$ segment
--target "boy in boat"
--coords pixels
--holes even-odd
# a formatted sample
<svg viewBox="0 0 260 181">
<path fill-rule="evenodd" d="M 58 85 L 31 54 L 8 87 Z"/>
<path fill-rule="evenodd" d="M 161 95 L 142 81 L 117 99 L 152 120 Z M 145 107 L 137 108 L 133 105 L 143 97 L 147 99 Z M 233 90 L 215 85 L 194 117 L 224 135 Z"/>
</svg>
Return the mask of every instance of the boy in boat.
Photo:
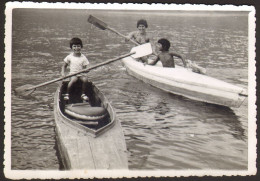
<svg viewBox="0 0 260 181">
<path fill-rule="evenodd" d="M 160 52 L 157 56 L 157 58 L 152 62 L 148 64 L 150 65 L 154 65 L 159 61 L 161 61 L 164 68 L 165 67 L 171 67 L 175 68 L 174 56 L 180 58 L 182 61 L 184 65 L 184 67 L 187 67 L 185 59 L 180 55 L 176 53 L 172 52 L 169 52 L 170 44 L 170 42 L 166 39 L 163 38 L 158 40 L 157 47 L 158 48 Z"/>
<path fill-rule="evenodd" d="M 64 76 L 65 76 L 65 71 L 68 65 L 69 65 L 70 70 L 69 74 L 72 74 L 82 70 L 86 68 L 89 63 L 88 59 L 81 53 L 81 48 L 82 50 L 83 46 L 81 39 L 77 38 L 72 38 L 70 41 L 70 48 L 74 51 L 65 57 L 63 67 L 62 65 L 61 75 Z M 67 88 L 67 94 L 64 95 L 64 100 L 69 100 L 69 94 L 71 90 L 73 84 L 79 79 L 82 81 L 82 93 L 81 98 L 86 101 L 88 101 L 88 97 L 84 94 L 84 89 L 85 91 L 88 80 L 87 77 L 81 74 L 77 74 L 77 75 L 71 77 Z"/>
</svg>

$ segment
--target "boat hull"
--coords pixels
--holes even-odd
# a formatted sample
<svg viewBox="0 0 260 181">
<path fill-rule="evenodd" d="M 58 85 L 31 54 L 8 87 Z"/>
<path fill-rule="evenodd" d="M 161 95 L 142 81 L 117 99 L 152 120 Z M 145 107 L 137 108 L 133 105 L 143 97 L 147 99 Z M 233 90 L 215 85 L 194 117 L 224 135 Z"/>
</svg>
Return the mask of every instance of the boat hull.
<svg viewBox="0 0 260 181">
<path fill-rule="evenodd" d="M 180 67 L 172 68 L 168 68 L 157 66 L 144 65 L 130 57 L 123 58 L 123 62 L 129 74 L 151 85 L 161 89 L 168 92 L 186 97 L 191 99 L 209 103 L 221 105 L 229 107 L 239 107 L 247 96 L 246 90 L 237 86 L 228 83 L 208 76 L 196 73 L 184 68 Z"/>
<path fill-rule="evenodd" d="M 64 168 L 69 169 L 128 169 L 127 151 L 124 136 L 121 125 L 119 121 L 115 116 L 115 112 L 113 111 L 112 107 L 102 93 L 98 89 L 97 87 L 93 85 L 94 97 L 98 97 L 101 101 L 101 105 L 107 109 L 110 119 L 110 123 L 105 126 L 95 130 L 79 124 L 67 116 L 62 109 L 62 104 L 63 100 L 61 100 L 62 94 L 61 86 L 59 86 L 55 94 L 54 111 L 56 130 L 57 143 L 60 157 Z"/>
</svg>

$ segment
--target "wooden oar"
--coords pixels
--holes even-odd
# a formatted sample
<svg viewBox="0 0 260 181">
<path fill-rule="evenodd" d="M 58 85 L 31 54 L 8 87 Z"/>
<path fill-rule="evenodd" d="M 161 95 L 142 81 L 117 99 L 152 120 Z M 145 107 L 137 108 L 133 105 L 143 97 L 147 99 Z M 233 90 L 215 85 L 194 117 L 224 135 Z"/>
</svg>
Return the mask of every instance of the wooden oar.
<svg viewBox="0 0 260 181">
<path fill-rule="evenodd" d="M 34 85 L 29 85 L 29 84 L 21 86 L 15 89 L 15 93 L 18 95 L 23 96 L 27 96 L 31 94 L 35 89 L 52 83 L 57 82 L 84 72 L 88 72 L 91 70 L 96 68 L 113 62 L 117 60 L 119 60 L 125 57 L 132 56 L 134 57 L 132 58 L 139 58 L 145 56 L 146 56 L 152 53 L 152 49 L 150 44 L 149 43 L 147 44 L 139 45 L 139 46 L 132 48 L 131 52 L 120 56 L 106 61 L 98 64 L 86 69 L 84 69 L 78 72 L 62 77 L 56 79 L 43 83 L 33 86 Z"/>
<path fill-rule="evenodd" d="M 106 23 L 99 19 L 91 15 L 89 15 L 88 20 L 88 22 L 103 30 L 107 30 L 106 29 L 111 31 L 122 37 L 126 39 L 128 39 L 128 37 L 122 34 L 116 30 L 108 26 Z M 136 45 L 140 45 L 140 44 L 131 39 L 129 40 Z"/>
<path fill-rule="evenodd" d="M 89 15 L 88 20 L 88 22 L 103 30 L 107 30 L 106 29 L 111 31 L 117 34 L 126 39 L 128 39 L 128 37 L 122 34 L 116 30 L 108 26 L 106 23 L 99 19 L 91 15 Z M 206 74 L 206 69 L 202 67 L 201 67 L 189 60 L 187 63 L 188 65 L 186 66 L 189 66 L 192 70 L 194 72 L 202 74 Z M 129 40 L 136 45 L 140 45 L 140 44 L 131 39 Z M 157 56 L 157 54 L 153 52 L 152 54 Z"/>
</svg>

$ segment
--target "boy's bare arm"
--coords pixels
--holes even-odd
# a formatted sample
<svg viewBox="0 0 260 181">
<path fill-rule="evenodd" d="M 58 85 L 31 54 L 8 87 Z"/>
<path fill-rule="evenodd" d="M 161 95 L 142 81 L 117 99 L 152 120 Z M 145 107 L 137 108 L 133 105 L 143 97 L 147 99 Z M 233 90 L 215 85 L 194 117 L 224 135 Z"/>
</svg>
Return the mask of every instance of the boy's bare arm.
<svg viewBox="0 0 260 181">
<path fill-rule="evenodd" d="M 151 62 L 152 63 L 146 63 L 150 65 L 155 65 L 160 59 L 158 55 L 157 55 L 156 59 Z"/>
<path fill-rule="evenodd" d="M 179 54 L 175 53 L 171 53 L 172 56 L 175 56 L 181 59 L 184 65 L 184 67 L 187 67 L 187 64 L 183 56 Z"/>
<path fill-rule="evenodd" d="M 62 65 L 61 75 L 64 76 L 65 76 L 65 71 L 68 65 L 68 64 L 64 62 L 63 67 Z"/>
<path fill-rule="evenodd" d="M 130 32 L 132 33 L 129 33 L 126 37 L 125 41 L 130 41 L 130 39 L 132 39 L 134 35 L 135 32 Z"/>
</svg>

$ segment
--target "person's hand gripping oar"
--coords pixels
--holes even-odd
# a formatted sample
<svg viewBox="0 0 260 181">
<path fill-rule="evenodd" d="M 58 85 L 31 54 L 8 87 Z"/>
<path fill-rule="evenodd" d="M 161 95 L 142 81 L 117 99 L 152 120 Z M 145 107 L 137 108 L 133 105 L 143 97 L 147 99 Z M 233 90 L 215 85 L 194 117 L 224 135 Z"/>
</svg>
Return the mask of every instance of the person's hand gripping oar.
<svg viewBox="0 0 260 181">
<path fill-rule="evenodd" d="M 88 68 L 72 74 L 62 77 L 46 82 L 33 86 L 34 85 L 27 84 L 19 87 L 14 90 L 16 94 L 16 95 L 23 96 L 27 96 L 34 92 L 36 88 L 37 88 L 48 85 L 52 83 L 57 82 L 84 72 L 88 72 L 91 70 L 99 67 L 113 62 L 129 56 L 131 56 L 134 58 L 138 58 L 152 54 L 152 48 L 150 43 L 145 43 L 147 44 L 140 45 L 132 48 L 130 52 L 130 53 L 125 54 L 112 59 L 110 59 L 104 62 L 100 63 Z"/>
</svg>

